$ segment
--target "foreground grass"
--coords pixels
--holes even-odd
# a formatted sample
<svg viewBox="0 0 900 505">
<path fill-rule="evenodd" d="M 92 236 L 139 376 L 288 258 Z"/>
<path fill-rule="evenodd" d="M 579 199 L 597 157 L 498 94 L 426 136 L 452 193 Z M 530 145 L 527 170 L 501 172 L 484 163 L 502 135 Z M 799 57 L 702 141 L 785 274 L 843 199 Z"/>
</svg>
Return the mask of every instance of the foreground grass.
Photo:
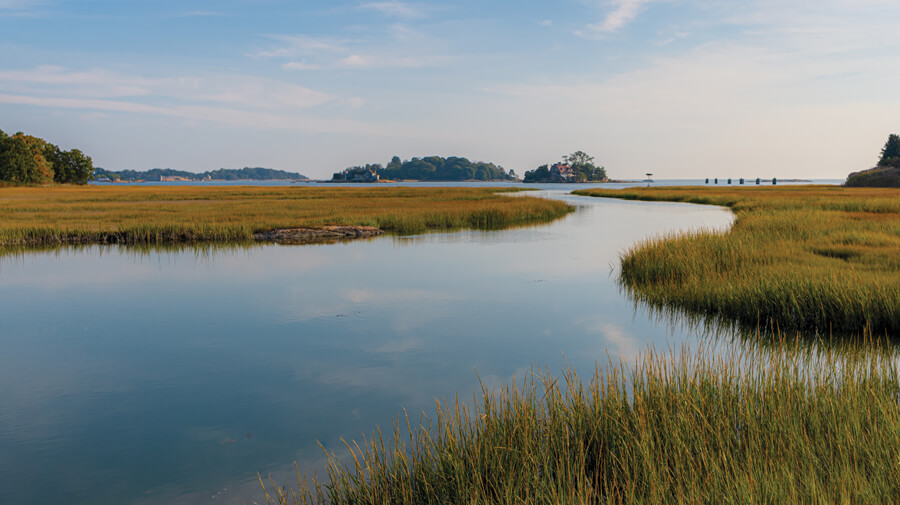
<svg viewBox="0 0 900 505">
<path fill-rule="evenodd" d="M 625 190 L 589 190 L 575 192 L 584 195 L 643 200 L 674 201 L 730 206 L 737 219 L 729 232 L 698 232 L 649 239 L 626 252 L 622 258 L 621 280 L 635 298 L 658 308 L 675 308 L 712 317 L 735 320 L 748 327 L 771 323 L 781 328 L 822 333 L 859 333 L 865 328 L 874 333 L 900 336 L 900 189 L 857 189 L 823 186 L 775 188 L 640 188 Z"/>
<path fill-rule="evenodd" d="M 0 247 L 70 243 L 111 242 L 133 244 L 163 244 L 206 241 L 215 242 L 250 241 L 255 233 L 284 228 L 336 225 L 374 226 L 388 232 L 403 234 L 466 228 L 489 230 L 551 221 L 571 211 L 571 207 L 561 202 L 529 197 L 511 198 L 497 193 L 515 191 L 489 188 L 393 188 L 377 187 L 355 188 L 262 187 L 99 187 L 0 188 Z"/>
<path fill-rule="evenodd" d="M 413 504 L 475 504 L 816 503 L 897 503 L 900 498 L 900 422 L 897 369 L 888 352 L 876 351 L 874 356 L 824 350 L 812 354 L 800 346 L 782 346 L 774 352 L 736 352 L 718 358 L 707 352 L 683 353 L 679 358 L 648 354 L 631 369 L 611 364 L 586 383 L 569 371 L 560 382 L 544 373 L 496 391 L 484 390 L 472 411 L 457 401 L 437 403 L 435 419 L 410 428 L 408 416 L 387 441 L 379 430 L 371 440 L 349 444 L 349 465 L 330 453 L 327 481 L 298 477 L 298 491 L 285 491 L 272 484 L 265 493 L 268 503 Z"/>
</svg>

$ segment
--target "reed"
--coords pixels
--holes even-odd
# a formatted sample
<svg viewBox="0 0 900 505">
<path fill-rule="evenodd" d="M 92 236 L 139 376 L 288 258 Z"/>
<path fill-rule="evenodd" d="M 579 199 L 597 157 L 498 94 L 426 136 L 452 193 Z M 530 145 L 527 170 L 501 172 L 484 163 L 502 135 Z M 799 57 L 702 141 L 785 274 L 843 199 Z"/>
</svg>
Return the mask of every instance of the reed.
<svg viewBox="0 0 900 505">
<path fill-rule="evenodd" d="M 760 324 L 827 335 L 860 333 L 864 329 L 881 335 L 900 336 L 900 192 L 896 189 L 866 189 L 817 186 L 771 188 L 640 188 L 625 190 L 589 190 L 576 192 L 583 195 L 654 201 L 676 201 L 727 206 L 735 212 L 736 220 L 729 232 L 701 231 L 650 238 L 622 254 L 620 280 L 635 299 L 656 308 L 675 308 L 717 319 L 732 319 L 751 329 Z"/>
<path fill-rule="evenodd" d="M 433 418 L 412 424 L 408 415 L 394 425 L 392 437 L 376 431 L 370 439 L 345 444 L 349 455 L 343 459 L 330 451 L 326 480 L 299 475 L 296 491 L 265 484 L 267 502 L 281 505 L 321 503 L 360 504 L 458 504 L 833 503 L 896 503 L 900 498 L 900 421 L 897 368 L 892 353 L 878 346 L 874 352 L 814 350 L 783 340 L 778 348 L 761 352 L 736 347 L 724 354 L 683 351 L 679 355 L 648 352 L 630 368 L 623 363 L 610 363 L 585 383 L 570 369 L 558 380 L 546 372 L 534 372 L 524 381 L 493 390 L 484 388 L 471 406 L 458 400 L 437 402 Z"/>
<path fill-rule="evenodd" d="M 465 228 L 489 230 L 547 222 L 569 213 L 573 208 L 561 202 L 531 197 L 512 198 L 502 194 L 517 191 L 513 189 L 479 188 L 428 188 L 376 187 L 354 188 L 264 187 L 134 187 L 89 186 L 85 187 L 0 188 L 0 247 L 90 243 L 159 244 L 205 242 L 239 242 L 252 240 L 253 234 L 283 228 L 347 225 L 374 226 L 391 233 L 408 234 Z"/>
</svg>

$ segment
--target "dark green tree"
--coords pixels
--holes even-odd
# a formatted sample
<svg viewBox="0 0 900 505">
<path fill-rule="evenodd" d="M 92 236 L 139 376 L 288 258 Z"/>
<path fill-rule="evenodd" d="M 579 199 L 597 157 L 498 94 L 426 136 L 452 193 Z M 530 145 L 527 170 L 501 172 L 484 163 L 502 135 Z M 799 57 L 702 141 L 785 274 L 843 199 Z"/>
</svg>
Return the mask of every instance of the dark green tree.
<svg viewBox="0 0 900 505">
<path fill-rule="evenodd" d="M 900 137 L 896 134 L 890 134 L 881 152 L 881 157 L 878 163 L 878 166 L 887 166 L 900 167 Z"/>
<path fill-rule="evenodd" d="M 541 166 L 534 170 L 525 172 L 523 182 L 528 183 L 542 182 L 546 182 L 550 180 L 550 173 L 549 166 L 545 164 Z"/>
<path fill-rule="evenodd" d="M 52 164 L 54 175 L 54 181 L 58 183 L 84 184 L 93 179 L 94 168 L 90 157 L 83 154 L 80 150 L 76 149 L 68 151 L 62 151 L 58 146 L 52 145 L 48 145 L 44 151 L 44 155 Z"/>
<path fill-rule="evenodd" d="M 584 152 L 580 150 L 562 158 L 569 163 L 575 172 L 575 178 L 577 182 L 602 181 L 607 178 L 606 172 L 604 167 L 595 165 L 593 161 L 594 157 L 590 156 Z"/>
<path fill-rule="evenodd" d="M 594 158 L 590 156 L 584 152 L 579 150 L 567 156 L 563 156 L 563 160 L 573 166 L 578 165 L 593 165 Z"/>
<path fill-rule="evenodd" d="M 17 184 L 47 184 L 53 180 L 53 172 L 51 163 L 44 157 L 42 152 L 47 143 L 36 137 L 24 135 L 20 132 L 12 136 L 4 136 L 0 141 L 0 180 Z"/>
</svg>

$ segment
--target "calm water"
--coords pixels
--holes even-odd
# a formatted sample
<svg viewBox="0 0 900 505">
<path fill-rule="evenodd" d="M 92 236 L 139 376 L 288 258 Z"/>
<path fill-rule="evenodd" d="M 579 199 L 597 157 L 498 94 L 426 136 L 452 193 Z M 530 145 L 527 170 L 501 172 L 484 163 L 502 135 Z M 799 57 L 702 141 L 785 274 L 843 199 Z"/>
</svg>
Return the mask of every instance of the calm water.
<svg viewBox="0 0 900 505">
<path fill-rule="evenodd" d="M 578 206 L 578 212 L 550 225 L 497 232 L 468 232 L 380 238 L 332 245 L 142 251 L 100 246 L 0 258 L 0 503 L 231 503 L 261 499 L 255 473 L 270 474 L 289 486 L 293 461 L 310 470 L 323 461 L 316 441 L 340 451 L 340 438 L 355 439 L 391 422 L 405 408 L 413 414 L 431 409 L 434 399 L 459 393 L 468 398 L 478 387 L 477 372 L 488 386 L 525 375 L 533 364 L 559 371 L 566 361 L 585 374 L 609 357 L 632 357 L 648 344 L 664 347 L 694 338 L 669 329 L 633 307 L 618 290 L 614 279 L 618 253 L 646 236 L 698 227 L 726 228 L 733 220 L 729 211 L 712 207 L 579 198 L 555 193 Z"/>
</svg>

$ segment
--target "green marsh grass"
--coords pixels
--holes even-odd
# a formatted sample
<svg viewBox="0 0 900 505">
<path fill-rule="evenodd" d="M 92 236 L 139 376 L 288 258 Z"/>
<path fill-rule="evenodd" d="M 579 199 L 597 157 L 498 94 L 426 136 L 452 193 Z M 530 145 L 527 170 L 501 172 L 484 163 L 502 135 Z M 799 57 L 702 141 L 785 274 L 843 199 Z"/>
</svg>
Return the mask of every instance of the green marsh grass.
<svg viewBox="0 0 900 505">
<path fill-rule="evenodd" d="M 675 201 L 726 206 L 733 210 L 737 220 L 728 232 L 699 231 L 647 239 L 622 254 L 620 280 L 634 298 L 656 308 L 675 308 L 717 319 L 730 319 L 752 329 L 760 325 L 827 335 L 868 332 L 895 337 L 900 336 L 900 189 L 864 189 L 818 186 L 776 188 L 639 188 L 624 190 L 593 189 L 575 192 L 582 195 L 653 201 Z"/>
<path fill-rule="evenodd" d="M 573 208 L 561 202 L 532 197 L 510 198 L 501 193 L 517 191 L 509 188 L 429 188 L 379 187 L 352 188 L 314 187 L 179 187 L 89 186 L 84 187 L 0 188 L 0 247 L 86 243 L 162 244 L 205 242 L 233 242 L 252 241 L 254 233 L 286 228 L 334 225 L 373 226 L 390 233 L 407 234 L 467 228 L 488 230 L 548 222 L 569 213 Z"/>
<path fill-rule="evenodd" d="M 387 436 L 378 429 L 371 438 L 346 443 L 347 458 L 330 453 L 326 479 L 298 475 L 298 489 L 288 490 L 263 481 L 267 502 L 281 505 L 318 503 L 363 504 L 614 504 L 897 503 L 900 499 L 900 419 L 896 357 L 886 348 L 870 345 L 867 351 L 816 349 L 782 339 L 780 346 L 761 352 L 745 345 L 723 353 L 681 351 L 680 355 L 647 353 L 633 364 L 611 363 L 586 382 L 570 369 L 558 380 L 546 372 L 532 373 L 525 381 L 482 391 L 472 403 L 455 400 L 437 402 L 433 417 L 412 424 L 407 414 Z"/>
</svg>

